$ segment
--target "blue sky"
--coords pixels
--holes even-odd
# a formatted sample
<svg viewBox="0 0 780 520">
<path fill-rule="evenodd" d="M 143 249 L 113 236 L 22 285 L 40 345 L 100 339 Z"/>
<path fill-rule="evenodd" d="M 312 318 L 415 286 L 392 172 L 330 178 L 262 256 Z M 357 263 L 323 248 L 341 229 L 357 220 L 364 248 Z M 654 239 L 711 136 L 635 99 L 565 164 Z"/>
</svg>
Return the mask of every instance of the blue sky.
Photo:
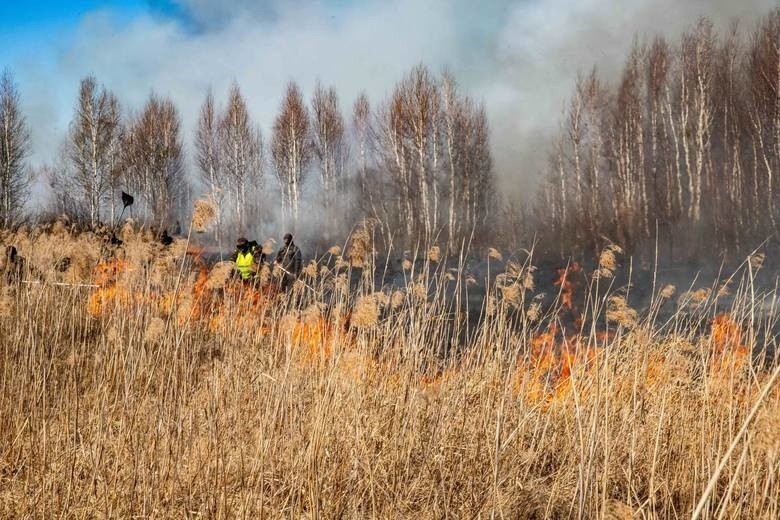
<svg viewBox="0 0 780 520">
<path fill-rule="evenodd" d="M 12 66 L 19 61 L 33 58 L 42 65 L 50 64 L 55 58 L 53 50 L 67 44 L 71 41 L 81 21 L 86 14 L 109 8 L 112 13 L 120 19 L 128 20 L 149 10 L 149 4 L 144 0 L 119 0 L 108 2 L 102 2 L 94 0 L 30 0 L 24 1 L 0 0 L 0 66 Z"/>
<path fill-rule="evenodd" d="M 6 0 L 0 9 L 0 29 L 4 34 L 8 31 L 18 31 L 22 33 L 33 33 L 52 28 L 57 29 L 72 27 L 83 14 L 94 10 L 104 8 L 109 8 L 124 12 L 130 15 L 135 12 L 139 12 L 148 8 L 147 2 L 140 0 L 118 0 L 110 2 L 103 2 L 92 0 L 32 0 L 15 2 L 11 0 Z"/>
</svg>

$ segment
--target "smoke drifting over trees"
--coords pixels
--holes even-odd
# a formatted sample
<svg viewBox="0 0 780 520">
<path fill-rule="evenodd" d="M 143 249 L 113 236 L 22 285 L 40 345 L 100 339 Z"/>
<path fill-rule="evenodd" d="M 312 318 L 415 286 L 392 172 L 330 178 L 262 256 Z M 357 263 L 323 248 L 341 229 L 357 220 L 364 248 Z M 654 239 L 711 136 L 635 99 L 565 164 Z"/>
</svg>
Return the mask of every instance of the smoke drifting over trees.
<svg viewBox="0 0 780 520">
<path fill-rule="evenodd" d="M 356 222 L 369 218 L 383 244 L 439 243 L 452 252 L 471 239 L 504 240 L 514 246 L 535 236 L 549 253 L 583 255 L 600 250 L 608 240 L 636 253 L 655 241 L 672 257 L 684 257 L 699 251 L 740 252 L 777 233 L 777 171 L 780 166 L 780 11 L 774 10 L 755 26 L 719 32 L 704 18 L 676 38 L 636 38 L 616 81 L 595 69 L 581 74 L 567 103 L 557 139 L 549 143 L 550 161 L 535 204 L 526 207 L 497 188 L 487 108 L 458 85 L 454 73 L 434 71 L 422 64 L 411 69 L 380 99 L 359 93 L 348 113 L 344 113 L 337 88 L 319 83 L 308 93 L 293 81 L 289 82 L 265 139 L 237 82 L 233 84 L 223 107 L 208 89 L 193 134 L 183 127 L 175 101 L 152 95 L 139 115 L 123 115 L 116 97 L 91 76 L 83 80 L 62 160 L 46 169 L 54 194 L 49 214 L 64 213 L 91 226 L 112 220 L 117 190 L 126 189 L 139 196 L 135 217 L 149 224 L 170 229 L 177 220 L 186 221 L 193 198 L 208 196 L 219 210 L 214 237 L 221 246 L 238 234 L 295 232 L 322 245 L 347 233 Z M 27 152 L 23 120 L 16 107 L 17 158 L 17 178 L 27 180 L 27 171 L 19 165 Z M 19 100 L 10 80 L 4 82 L 5 98 Z M 187 160 L 187 136 L 192 135 L 192 161 Z M 13 197 L 23 201 L 23 190 L 15 189 Z"/>
<path fill-rule="evenodd" d="M 297 231 L 321 243 L 341 239 L 357 222 L 371 218 L 385 244 L 445 241 L 454 249 L 485 225 L 495 198 L 487 119 L 483 106 L 459 92 L 452 74 L 437 76 L 420 64 L 399 81 L 388 98 L 373 105 L 364 93 L 356 100 L 351 118 L 344 117 L 336 89 L 318 84 L 308 101 L 298 85 L 290 81 L 269 137 L 270 157 L 258 125 L 253 122 L 238 84 L 233 85 L 223 109 L 207 90 L 193 138 L 193 172 L 188 172 L 180 118 L 174 100 L 151 94 L 140 113 L 123 116 L 116 96 L 91 77 L 83 79 L 61 159 L 41 170 L 50 187 L 50 205 L 43 213 L 44 218 L 66 214 L 72 221 L 91 227 L 114 223 L 118 193 L 124 189 L 138 196 L 132 216 L 155 228 L 172 230 L 177 221 L 185 221 L 194 198 L 209 197 L 217 211 L 214 239 L 221 246 L 239 234 L 256 234 L 265 226 L 278 232 Z M 11 172 L 26 179 L 28 170 L 23 167 L 25 130 L 17 110 L 4 110 L 13 121 L 9 134 L 17 149 Z M 18 97 L 7 78 L 6 95 L 12 109 Z M 14 201 L 22 199 L 21 184 L 6 191 Z M 264 182 L 266 168 L 273 172 L 278 184 Z"/>
<path fill-rule="evenodd" d="M 698 247 L 721 251 L 738 251 L 777 233 L 777 172 L 780 148 L 780 11 L 773 11 L 749 34 L 735 27 L 725 35 L 717 35 L 711 23 L 704 18 L 673 43 L 659 37 L 648 44 L 635 42 L 617 85 L 606 84 L 596 71 L 581 77 L 576 86 L 552 157 L 539 211 L 540 221 L 549 223 L 555 241 L 566 253 L 598 250 L 606 237 L 635 250 L 659 237 L 662 247 L 685 249 L 685 255 Z"/>
<path fill-rule="evenodd" d="M 331 238 L 335 230 L 333 225 L 335 217 L 333 204 L 338 195 L 343 189 L 343 179 L 348 158 L 348 151 L 345 133 L 345 123 L 342 115 L 336 90 L 332 87 L 325 89 L 319 82 L 315 88 L 312 101 L 313 147 L 319 166 L 322 188 L 322 197 L 325 214 L 326 235 Z"/>
</svg>

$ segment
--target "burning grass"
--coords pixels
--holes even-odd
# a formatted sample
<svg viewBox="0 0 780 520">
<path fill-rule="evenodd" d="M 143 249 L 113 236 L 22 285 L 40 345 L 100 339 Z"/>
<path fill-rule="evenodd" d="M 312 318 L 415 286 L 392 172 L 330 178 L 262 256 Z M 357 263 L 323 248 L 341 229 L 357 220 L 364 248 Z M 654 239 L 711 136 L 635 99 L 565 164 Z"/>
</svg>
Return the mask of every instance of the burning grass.
<svg viewBox="0 0 780 520">
<path fill-rule="evenodd" d="M 98 237 L 76 236 L 89 266 L 78 267 L 80 285 L 26 284 L 2 286 L 0 381 L 0 515 L 4 517 L 98 516 L 115 517 L 486 517 L 493 514 L 511 518 L 689 516 L 701 502 L 701 517 L 779 517 L 780 393 L 774 384 L 774 313 L 755 313 L 773 294 L 757 294 L 747 273 L 734 276 L 728 306 L 718 303 L 719 291 L 692 291 L 681 298 L 672 317 L 657 319 L 660 306 L 675 306 L 673 286 L 664 286 L 646 311 L 632 308 L 624 290 L 605 290 L 617 268 L 614 249 L 602 256 L 593 274 L 577 263 L 561 268 L 552 288 L 554 304 L 539 293 L 545 289 L 530 261 L 514 262 L 508 252 L 488 254 L 492 262 L 506 260 L 506 269 L 486 293 L 479 322 L 469 322 L 467 310 L 454 306 L 460 286 L 475 291 L 473 274 L 449 268 L 440 250 L 427 250 L 428 270 L 403 266 L 407 287 L 380 287 L 361 271 L 376 263 L 366 232 L 353 237 L 345 260 L 337 248 L 312 265 L 304 283 L 282 295 L 270 279 L 252 286 L 233 279 L 225 262 L 208 267 L 185 241 L 163 250 L 142 233 L 128 229 L 124 248 L 104 252 Z M 61 231 L 18 240 L 21 253 L 64 241 Z M 66 275 L 52 268 L 45 280 L 56 282 Z"/>
</svg>

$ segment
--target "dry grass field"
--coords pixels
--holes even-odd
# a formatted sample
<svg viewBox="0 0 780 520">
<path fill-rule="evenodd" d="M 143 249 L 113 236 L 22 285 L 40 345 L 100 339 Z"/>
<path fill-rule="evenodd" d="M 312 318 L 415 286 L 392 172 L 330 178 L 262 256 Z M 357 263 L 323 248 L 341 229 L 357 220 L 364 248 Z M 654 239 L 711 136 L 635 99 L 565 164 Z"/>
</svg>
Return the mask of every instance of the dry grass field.
<svg viewBox="0 0 780 520">
<path fill-rule="evenodd" d="M 780 405 L 774 344 L 775 294 L 762 292 L 751 282 L 762 258 L 752 257 L 725 284 L 686 292 L 658 283 L 648 309 L 631 309 L 623 290 L 612 285 L 616 249 L 606 250 L 595 273 L 573 265 L 561 270 L 554 306 L 542 305 L 531 259 L 512 263 L 497 250 L 481 253 L 490 270 L 501 270 L 483 301 L 480 320 L 467 320 L 462 296 L 486 283 L 445 261 L 437 248 L 404 263 L 403 284 L 384 289 L 373 282 L 386 263 L 372 255 L 369 237 L 359 234 L 310 265 L 289 294 L 275 294 L 272 272 L 262 274 L 269 286 L 252 288 L 230 280 L 230 264 L 205 265 L 192 241 L 180 240 L 165 248 L 129 225 L 122 230 L 123 246 L 112 250 L 90 233 L 74 235 L 58 224 L 52 229 L 3 236 L 42 271 L 26 275 L 43 283 L 3 283 L 0 305 L 0 515 L 4 518 L 636 518 L 780 518 Z M 582 281 L 576 294 L 572 277 Z"/>
</svg>

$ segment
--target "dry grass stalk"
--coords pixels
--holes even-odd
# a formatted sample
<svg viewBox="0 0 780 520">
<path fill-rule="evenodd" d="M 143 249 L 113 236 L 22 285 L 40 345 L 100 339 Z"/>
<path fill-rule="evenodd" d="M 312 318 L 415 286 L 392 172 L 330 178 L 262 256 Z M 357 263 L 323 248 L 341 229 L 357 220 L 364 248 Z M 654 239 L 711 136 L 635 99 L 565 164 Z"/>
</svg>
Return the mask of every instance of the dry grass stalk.
<svg viewBox="0 0 780 520">
<path fill-rule="evenodd" d="M 344 294 L 349 290 L 349 280 L 346 274 L 340 274 L 335 277 L 334 283 L 334 289 L 338 292 Z"/>
<path fill-rule="evenodd" d="M 391 300 L 391 306 L 394 310 L 399 308 L 403 305 L 405 298 L 404 292 L 397 290 L 392 293 Z"/>
<path fill-rule="evenodd" d="M 230 261 L 221 261 L 214 265 L 210 271 L 205 287 L 211 290 L 215 290 L 224 287 L 224 286 L 230 278 L 234 271 L 234 263 Z"/>
<path fill-rule="evenodd" d="M 0 287 L 14 319 L 0 319 L 0 363 L 3 391 L 0 400 L 0 516 L 9 518 L 89 516 L 230 517 L 403 517 L 610 518 L 690 516 L 710 479 L 713 463 L 722 460 L 764 387 L 771 391 L 710 493 L 707 518 L 774 518 L 779 516 L 777 468 L 780 397 L 764 366 L 750 366 L 750 354 L 766 331 L 732 316 L 705 322 L 701 333 L 687 332 L 687 308 L 669 318 L 673 326 L 656 325 L 632 308 L 621 294 L 608 294 L 608 320 L 633 328 L 629 334 L 599 335 L 595 347 L 589 335 L 573 332 L 553 310 L 545 315 L 541 293 L 511 319 L 496 314 L 501 305 L 492 298 L 471 302 L 496 316 L 475 322 L 425 275 L 391 293 L 352 294 L 346 272 L 324 273 L 317 284 L 327 289 L 268 299 L 253 287 L 200 294 L 204 286 L 220 287 L 224 266 L 215 267 L 206 278 L 191 261 L 175 262 L 170 251 L 146 248 L 147 234 L 138 232 L 120 252 L 126 263 L 151 255 L 153 265 L 161 264 L 159 286 L 136 274 L 114 276 L 100 291 L 121 288 L 98 316 L 88 314 L 87 305 L 96 291 L 46 286 Z M 101 252 L 98 237 L 38 231 L 12 238 L 25 252 L 66 246 L 85 249 L 84 259 L 91 271 Z M 508 264 L 501 291 L 504 301 L 515 301 L 528 287 L 529 268 Z M 742 287 L 733 287 L 735 309 L 759 308 Z M 185 270 L 177 300 L 171 295 L 179 269 L 167 269 L 171 262 Z M 584 323 L 603 323 L 603 316 L 584 315 Z M 478 283 L 469 273 L 455 271 L 452 276 Z M 658 293 L 664 300 L 675 296 L 669 285 Z M 161 319 L 167 305 L 171 322 Z M 376 487 L 379 478 L 393 486 Z"/>
<path fill-rule="evenodd" d="M 275 248 L 276 242 L 274 239 L 268 239 L 263 243 L 262 250 L 263 254 L 267 255 L 269 256 L 273 254 Z"/>
<path fill-rule="evenodd" d="M 533 302 L 529 307 L 526 313 L 527 318 L 532 322 L 536 322 L 540 318 L 541 312 L 541 304 L 538 302 Z"/>
<path fill-rule="evenodd" d="M 501 252 L 498 249 L 491 247 L 488 250 L 488 257 L 495 259 L 499 261 L 503 261 L 503 257 Z"/>
<path fill-rule="evenodd" d="M 379 307 L 376 298 L 372 295 L 367 296 L 363 296 L 358 299 L 353 310 L 351 324 L 358 329 L 366 329 L 374 327 L 378 323 L 379 317 Z"/>
<path fill-rule="evenodd" d="M 303 274 L 311 279 L 316 279 L 318 272 L 318 267 L 317 262 L 313 260 L 307 264 L 302 270 Z"/>
<path fill-rule="evenodd" d="M 179 260 L 186 255 L 189 245 L 187 240 L 179 238 L 174 240 L 170 246 L 168 246 L 168 252 L 167 257 L 174 260 Z"/>
<path fill-rule="evenodd" d="M 504 302 L 514 307 L 516 307 L 522 304 L 522 301 L 524 290 L 521 285 L 517 284 L 514 284 L 506 286 L 500 287 L 502 294 L 502 298 Z"/>
<path fill-rule="evenodd" d="M 11 287 L 3 287 L 0 293 L 0 318 L 7 318 L 11 317 L 14 305 L 14 300 Z"/>
<path fill-rule="evenodd" d="M 637 326 L 638 320 L 638 315 L 637 311 L 630 307 L 624 296 L 614 295 L 608 298 L 608 302 L 606 316 L 608 321 L 615 323 L 626 329 L 632 329 Z"/>
<path fill-rule="evenodd" d="M 423 300 L 427 299 L 428 294 L 428 290 L 424 283 L 418 281 L 410 285 L 409 290 L 412 295 L 418 299 Z"/>
<path fill-rule="evenodd" d="M 428 251 L 427 256 L 429 261 L 434 263 L 438 263 L 441 259 L 441 250 L 439 246 L 432 246 Z"/>
<path fill-rule="evenodd" d="M 765 261 L 766 255 L 762 253 L 757 253 L 749 256 L 748 260 L 751 267 L 753 271 L 757 271 L 762 268 Z"/>
<path fill-rule="evenodd" d="M 163 337 L 165 330 L 165 322 L 161 319 L 155 316 L 149 323 L 145 332 L 144 337 L 144 341 L 148 343 L 158 343 Z"/>
<path fill-rule="evenodd" d="M 199 199 L 194 202 L 194 207 L 192 219 L 192 227 L 195 232 L 204 232 L 208 230 L 215 221 L 217 217 L 217 210 L 213 201 L 203 199 Z"/>
<path fill-rule="evenodd" d="M 617 255 L 622 254 L 622 249 L 618 246 L 610 243 L 602 252 L 599 258 L 599 264 L 598 269 L 595 274 L 596 277 L 601 278 L 612 278 L 618 266 L 617 261 Z"/>
<path fill-rule="evenodd" d="M 262 264 L 258 270 L 255 275 L 257 281 L 261 284 L 268 284 L 272 277 L 272 271 L 271 267 L 267 264 Z"/>
<path fill-rule="evenodd" d="M 528 291 L 533 291 L 535 288 L 534 271 L 535 273 L 536 267 L 534 266 L 530 266 L 523 272 L 523 287 Z"/>
<path fill-rule="evenodd" d="M 631 520 L 635 518 L 633 509 L 624 503 L 614 499 L 606 500 L 602 518 L 605 520 Z"/>
<path fill-rule="evenodd" d="M 310 326 L 318 325 L 323 316 L 323 310 L 324 304 L 317 303 L 309 306 L 304 309 L 301 314 L 301 318 L 303 322 Z"/>
<path fill-rule="evenodd" d="M 350 243 L 347 255 L 348 260 L 351 266 L 359 268 L 365 267 L 367 263 L 373 260 L 374 253 L 372 235 L 372 223 L 366 219 L 353 233 L 350 238 Z"/>
<path fill-rule="evenodd" d="M 664 299 L 669 299 L 673 297 L 676 291 L 676 287 L 671 284 L 669 284 L 664 286 L 662 290 L 660 292 L 660 297 Z"/>
</svg>

